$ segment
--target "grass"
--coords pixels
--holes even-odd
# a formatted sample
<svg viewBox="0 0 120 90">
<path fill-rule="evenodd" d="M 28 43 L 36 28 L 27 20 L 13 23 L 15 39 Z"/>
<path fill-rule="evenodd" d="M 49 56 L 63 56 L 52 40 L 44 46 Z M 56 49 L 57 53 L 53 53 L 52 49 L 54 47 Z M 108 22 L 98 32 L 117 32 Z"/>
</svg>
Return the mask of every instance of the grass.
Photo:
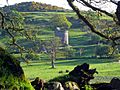
<svg viewBox="0 0 120 90">
<path fill-rule="evenodd" d="M 90 82 L 108 82 L 114 77 L 119 77 L 120 73 L 120 64 L 116 62 L 117 63 L 113 62 L 111 61 L 113 60 L 101 59 L 87 59 L 89 60 L 83 59 L 74 59 L 72 60 L 57 60 L 56 63 L 56 67 L 55 69 L 51 69 L 51 66 L 49 61 L 43 62 L 35 62 L 29 63 L 31 64 L 27 66 L 25 63 L 21 63 L 21 67 L 22 66 L 24 71 L 27 78 L 32 79 L 36 77 L 39 77 L 47 81 L 48 80 L 49 80 L 55 77 L 67 74 L 65 71 L 66 70 L 67 70 L 71 71 L 76 65 L 85 63 L 86 62 L 90 64 L 90 68 L 96 68 L 99 73 L 100 74 L 95 74 L 95 79 Z M 63 71 L 63 73 L 59 73 L 59 71 Z"/>
</svg>

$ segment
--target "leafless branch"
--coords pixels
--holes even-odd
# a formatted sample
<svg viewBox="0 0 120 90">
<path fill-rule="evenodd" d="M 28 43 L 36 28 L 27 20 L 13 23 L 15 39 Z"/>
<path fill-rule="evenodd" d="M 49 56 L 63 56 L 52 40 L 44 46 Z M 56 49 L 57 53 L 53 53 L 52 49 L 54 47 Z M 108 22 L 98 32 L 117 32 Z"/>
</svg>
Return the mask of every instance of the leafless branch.
<svg viewBox="0 0 120 90">
<path fill-rule="evenodd" d="M 99 11 L 113 18 L 114 17 L 113 14 L 107 12 L 107 11 L 99 9 L 99 8 L 93 6 L 84 0 L 75 0 L 78 2 L 82 1 L 86 6 L 94 10 L 95 11 Z"/>
<path fill-rule="evenodd" d="M 112 0 L 109 1 L 113 3 L 116 5 L 118 5 L 118 3 Z"/>
<path fill-rule="evenodd" d="M 5 18 L 3 13 L 1 11 L 0 13 L 2 22 L 1 20 L 1 28 L 4 29 L 4 18 Z"/>
</svg>

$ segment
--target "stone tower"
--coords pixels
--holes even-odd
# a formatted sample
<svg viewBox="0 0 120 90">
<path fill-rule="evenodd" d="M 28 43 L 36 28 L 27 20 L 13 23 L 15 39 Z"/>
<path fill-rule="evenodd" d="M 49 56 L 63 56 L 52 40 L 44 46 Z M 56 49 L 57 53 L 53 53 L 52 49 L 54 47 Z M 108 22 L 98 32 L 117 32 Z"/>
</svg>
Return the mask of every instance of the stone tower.
<svg viewBox="0 0 120 90">
<path fill-rule="evenodd" d="M 59 37 L 61 39 L 61 43 L 64 45 L 69 45 L 69 39 L 68 30 L 60 29 L 62 28 L 58 27 L 55 29 L 55 36 Z"/>
</svg>

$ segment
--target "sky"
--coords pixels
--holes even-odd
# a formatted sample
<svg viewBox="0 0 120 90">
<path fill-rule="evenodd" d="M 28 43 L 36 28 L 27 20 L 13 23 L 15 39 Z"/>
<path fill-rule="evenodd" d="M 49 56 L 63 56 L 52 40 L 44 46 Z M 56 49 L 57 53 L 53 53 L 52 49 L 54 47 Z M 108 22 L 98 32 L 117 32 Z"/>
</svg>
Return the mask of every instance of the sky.
<svg viewBox="0 0 120 90">
<path fill-rule="evenodd" d="M 22 2 L 28 2 L 32 1 L 45 3 L 54 5 L 66 8 L 67 9 L 71 9 L 68 4 L 67 1 L 68 0 L 8 0 L 9 5 L 11 5 Z M 107 5 L 102 5 L 98 8 L 104 8 L 102 9 L 109 11 L 107 12 L 111 12 L 115 11 L 116 7 L 116 5 L 110 4 L 105 4 Z M 83 10 L 87 10 L 89 9 L 82 6 L 82 5 L 75 2 L 76 5 L 79 6 L 80 9 Z M 0 0 L 0 5 L 1 7 L 5 5 L 7 5 L 6 0 Z M 119 0 L 117 0 L 117 1 L 118 1 Z"/>
</svg>

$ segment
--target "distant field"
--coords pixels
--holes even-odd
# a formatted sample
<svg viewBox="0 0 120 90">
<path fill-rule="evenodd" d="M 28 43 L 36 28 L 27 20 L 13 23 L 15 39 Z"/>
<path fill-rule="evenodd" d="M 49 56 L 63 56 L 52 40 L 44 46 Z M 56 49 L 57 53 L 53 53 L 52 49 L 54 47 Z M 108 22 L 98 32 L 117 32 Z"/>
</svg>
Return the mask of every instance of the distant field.
<svg viewBox="0 0 120 90">
<path fill-rule="evenodd" d="M 49 61 L 45 62 L 38 62 L 30 63 L 27 67 L 26 63 L 21 63 L 21 67 L 22 66 L 24 71 L 27 78 L 32 79 L 36 77 L 39 77 L 43 79 L 48 80 L 52 78 L 66 74 L 68 73 L 65 73 L 65 70 L 69 70 L 71 71 L 75 66 L 86 62 L 90 64 L 90 68 L 96 68 L 99 73 L 100 74 L 95 74 L 95 79 L 90 82 L 109 82 L 112 78 L 113 77 L 120 77 L 120 63 L 114 62 L 111 61 L 113 60 L 101 59 L 74 59 L 72 60 L 57 60 L 56 63 L 56 69 L 51 69 L 50 63 Z M 60 75 L 59 71 L 63 71 L 62 75 L 61 73 Z"/>
</svg>

